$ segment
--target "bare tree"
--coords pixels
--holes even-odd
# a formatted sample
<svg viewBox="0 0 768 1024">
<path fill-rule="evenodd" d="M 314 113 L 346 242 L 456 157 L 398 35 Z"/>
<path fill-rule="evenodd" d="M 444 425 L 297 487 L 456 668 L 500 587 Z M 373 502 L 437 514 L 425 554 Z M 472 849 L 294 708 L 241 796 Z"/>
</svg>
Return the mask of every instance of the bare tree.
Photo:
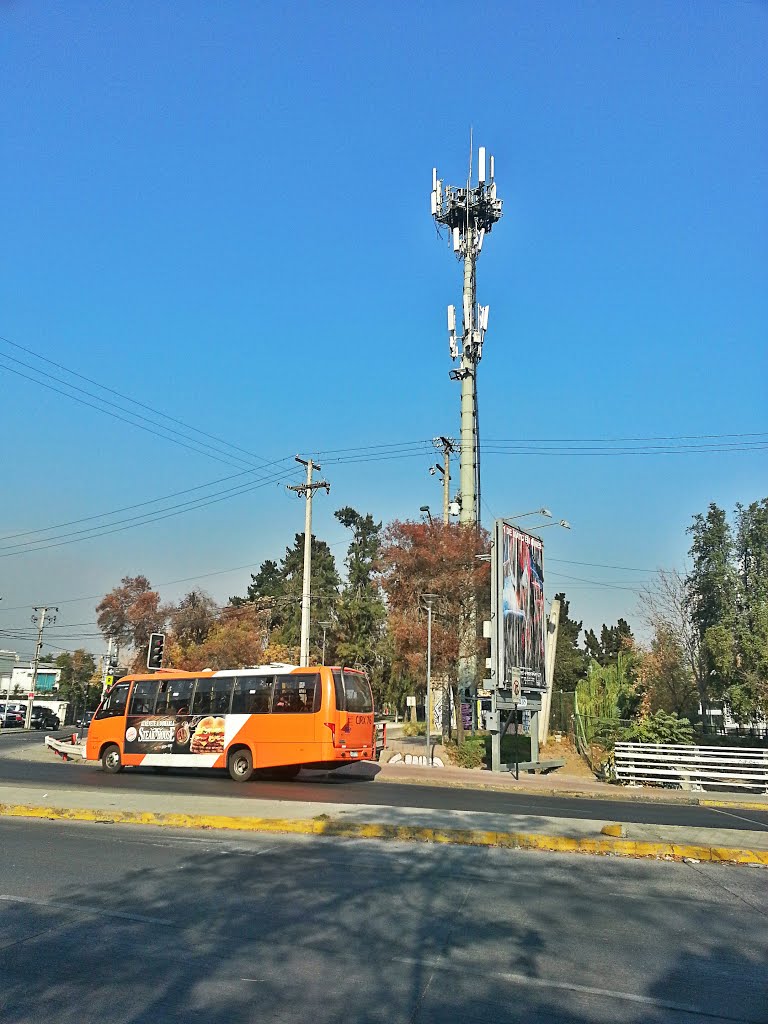
<svg viewBox="0 0 768 1024">
<path fill-rule="evenodd" d="M 652 629 L 655 637 L 661 641 L 668 637 L 674 637 L 681 649 L 696 686 L 703 709 L 707 707 L 707 686 L 708 680 L 698 632 L 691 616 L 686 579 L 675 569 L 658 571 L 655 583 L 641 592 L 639 613 L 644 622 Z"/>
</svg>

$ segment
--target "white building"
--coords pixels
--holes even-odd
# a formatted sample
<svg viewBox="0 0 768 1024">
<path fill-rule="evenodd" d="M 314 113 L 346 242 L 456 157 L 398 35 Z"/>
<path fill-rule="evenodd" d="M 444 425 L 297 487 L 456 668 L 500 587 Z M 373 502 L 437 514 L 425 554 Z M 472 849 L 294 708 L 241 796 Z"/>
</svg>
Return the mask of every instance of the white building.
<svg viewBox="0 0 768 1024">
<path fill-rule="evenodd" d="M 35 696 L 43 696 L 55 693 L 58 689 L 62 670 L 54 664 L 46 663 L 39 663 L 35 684 Z M 11 677 L 11 696 L 18 696 L 27 697 L 31 690 L 33 671 L 33 664 L 21 662 L 13 666 Z"/>
</svg>

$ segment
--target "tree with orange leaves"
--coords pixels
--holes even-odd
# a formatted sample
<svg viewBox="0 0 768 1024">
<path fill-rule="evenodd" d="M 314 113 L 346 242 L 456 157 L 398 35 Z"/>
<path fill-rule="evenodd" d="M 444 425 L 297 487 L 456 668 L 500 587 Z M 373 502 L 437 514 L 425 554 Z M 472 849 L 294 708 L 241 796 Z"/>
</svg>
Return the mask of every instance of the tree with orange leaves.
<svg viewBox="0 0 768 1024">
<path fill-rule="evenodd" d="M 477 658 L 478 666 L 484 665 L 476 624 L 489 616 L 490 592 L 490 565 L 476 556 L 488 553 L 490 542 L 489 534 L 480 527 L 396 520 L 386 528 L 379 560 L 379 576 L 388 600 L 390 633 L 393 641 L 395 665 L 419 689 L 426 689 L 427 616 L 421 605 L 420 594 L 431 593 L 438 595 L 432 618 L 432 670 L 435 675 L 445 675 L 454 686 L 458 656 Z"/>
</svg>

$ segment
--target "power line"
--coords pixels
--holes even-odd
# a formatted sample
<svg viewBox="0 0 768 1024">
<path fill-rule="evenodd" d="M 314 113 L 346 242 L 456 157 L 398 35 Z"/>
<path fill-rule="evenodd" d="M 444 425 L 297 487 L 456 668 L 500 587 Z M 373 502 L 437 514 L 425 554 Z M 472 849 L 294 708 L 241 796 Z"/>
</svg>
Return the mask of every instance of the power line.
<svg viewBox="0 0 768 1024">
<path fill-rule="evenodd" d="M 50 365 L 117 397 L 133 406 L 138 406 L 181 426 L 187 431 L 191 431 L 215 441 L 219 444 L 234 450 L 239 451 L 253 459 L 266 462 L 263 457 L 191 425 L 132 397 L 127 396 L 84 375 L 37 353 L 30 349 L 1 335 L 0 340 Z M 25 363 L 21 363 L 37 372 L 42 374 L 45 373 Z M 100 401 L 105 401 L 97 396 L 90 395 Z M 62 381 L 68 387 L 75 387 Z M 14 358 L 6 355 L 5 358 Z"/>
<path fill-rule="evenodd" d="M 71 539 L 42 539 L 45 543 L 31 542 L 28 546 L 10 545 L 19 550 L 8 550 L 0 554 L 0 559 L 46 550 L 108 535 L 156 522 L 217 503 L 221 501 L 257 490 L 270 483 L 278 483 L 282 474 L 276 474 L 271 478 L 263 479 L 256 483 L 250 483 L 222 492 L 217 496 L 209 496 L 203 500 L 182 503 L 164 510 L 160 513 L 150 513 L 125 520 L 126 525 L 108 525 L 104 527 L 95 527 L 88 531 L 74 531 L 77 534 L 86 532 L 86 536 L 65 535 Z"/>
<path fill-rule="evenodd" d="M 209 482 L 184 489 L 156 498 L 121 507 L 111 511 L 92 515 L 42 528 L 25 531 L 0 537 L 1 542 L 35 534 L 44 533 L 74 525 L 99 519 L 108 518 L 119 513 L 154 504 L 176 497 L 213 486 L 217 484 L 253 474 L 255 470 L 244 470 L 237 473 L 225 476 Z M 278 459 L 266 465 L 277 465 L 285 461 L 285 459 Z"/>
<path fill-rule="evenodd" d="M 197 453 L 238 468 L 242 467 L 244 460 L 240 459 L 236 463 L 226 456 L 212 454 L 196 444 L 191 444 L 155 429 L 150 428 L 139 422 L 121 415 L 113 409 L 104 408 L 45 382 L 37 379 L 14 368 L 0 363 L 0 368 L 19 376 L 79 403 L 111 417 L 143 430 L 152 435 L 174 443 Z M 52 377 L 50 378 L 67 387 L 75 387 Z M 14 358 L 0 353 L 0 359 L 10 359 Z M 91 396 L 97 401 L 105 401 L 95 396 Z M 42 375 L 43 371 L 34 370 Z M 13 359 L 16 363 L 21 361 Z"/>
</svg>

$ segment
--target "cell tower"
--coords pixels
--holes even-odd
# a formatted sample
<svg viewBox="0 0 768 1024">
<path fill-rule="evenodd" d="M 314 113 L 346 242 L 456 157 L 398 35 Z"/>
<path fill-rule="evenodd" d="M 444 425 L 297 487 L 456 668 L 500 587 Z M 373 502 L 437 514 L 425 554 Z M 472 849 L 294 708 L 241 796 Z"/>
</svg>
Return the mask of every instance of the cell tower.
<svg viewBox="0 0 768 1024">
<path fill-rule="evenodd" d="M 494 156 L 486 169 L 486 150 L 481 146 L 478 151 L 478 184 L 472 187 L 472 149 L 471 144 L 468 178 L 465 187 L 444 186 L 433 167 L 431 211 L 437 225 L 447 227 L 450 233 L 454 252 L 464 265 L 463 292 L 463 321 L 461 334 L 457 333 L 456 307 L 448 305 L 448 329 L 451 358 L 460 365 L 450 371 L 450 378 L 461 382 L 460 479 L 460 523 L 477 523 L 480 518 L 480 477 L 477 372 L 488 322 L 489 306 L 478 306 L 476 294 L 476 266 L 485 236 L 502 216 L 502 202 L 496 195 Z"/>
</svg>

